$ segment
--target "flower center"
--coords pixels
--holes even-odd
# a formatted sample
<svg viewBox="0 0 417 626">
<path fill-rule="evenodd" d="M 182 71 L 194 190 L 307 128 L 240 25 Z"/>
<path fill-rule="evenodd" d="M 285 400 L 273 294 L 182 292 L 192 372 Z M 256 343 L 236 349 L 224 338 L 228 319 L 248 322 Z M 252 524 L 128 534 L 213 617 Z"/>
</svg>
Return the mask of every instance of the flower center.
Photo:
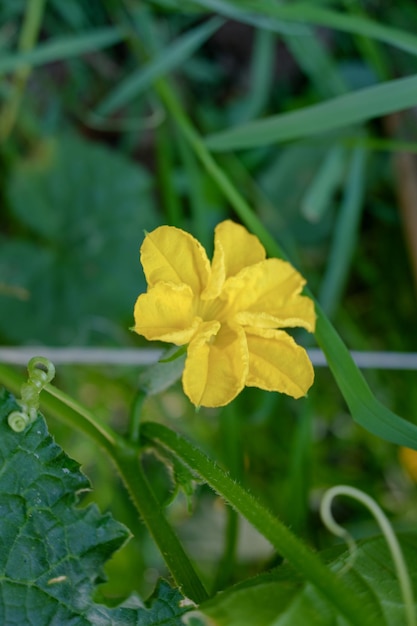
<svg viewBox="0 0 417 626">
<path fill-rule="evenodd" d="M 197 307 L 197 315 L 201 317 L 205 321 L 217 321 L 222 322 L 226 321 L 227 313 L 227 301 L 217 298 L 213 299 L 204 301 L 205 300 L 199 300 Z"/>
</svg>

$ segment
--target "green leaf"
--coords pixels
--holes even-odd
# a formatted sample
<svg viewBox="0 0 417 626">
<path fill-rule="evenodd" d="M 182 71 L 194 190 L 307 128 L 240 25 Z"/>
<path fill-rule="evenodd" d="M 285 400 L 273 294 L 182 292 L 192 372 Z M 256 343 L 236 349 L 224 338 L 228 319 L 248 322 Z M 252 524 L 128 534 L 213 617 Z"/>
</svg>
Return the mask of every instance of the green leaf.
<svg viewBox="0 0 417 626">
<path fill-rule="evenodd" d="M 297 110 L 259 120 L 209 136 L 206 140 L 206 144 L 211 150 L 220 151 L 255 147 L 268 145 L 275 142 L 292 140 L 327 132 L 411 107 L 417 105 L 417 75 L 389 81 L 328 100 L 324 102 Z"/>
<path fill-rule="evenodd" d="M 145 603 L 136 595 L 132 595 L 126 603 L 130 606 L 122 606 L 111 609 L 97 605 L 89 614 L 89 623 L 93 626 L 185 626 L 182 618 L 190 609 L 181 593 L 177 589 L 173 589 L 166 581 L 162 580 L 158 584 L 156 590 L 149 600 Z"/>
<path fill-rule="evenodd" d="M 5 625 L 34 626 L 73 624 L 80 626 L 135 626 L 178 626 L 182 624 L 181 617 L 187 609 L 180 605 L 184 599 L 180 593 L 162 581 L 148 604 L 134 594 L 123 605 L 113 608 L 93 603 L 92 596 L 97 584 L 105 580 L 103 567 L 114 551 L 120 548 L 129 536 L 129 532 L 108 514 L 102 515 L 95 504 L 82 508 L 77 506 L 78 494 L 89 488 L 89 480 L 80 472 L 78 463 L 68 457 L 49 435 L 45 422 L 41 416 L 24 432 L 16 433 L 8 426 L 7 415 L 18 407 L 11 395 L 2 389 L 0 396 L 0 622 Z"/>
<path fill-rule="evenodd" d="M 284 565 L 267 574 L 252 579 L 223 592 L 200 606 L 200 613 L 208 617 L 218 626 L 291 626 L 297 624 L 305 624 L 309 626 L 347 626 L 347 622 L 326 601 L 311 585 L 303 585 L 290 567 Z M 406 624 L 403 604 L 395 571 L 384 539 L 379 536 L 359 542 L 353 567 L 344 573 L 340 572 L 349 558 L 349 553 L 339 547 L 326 552 L 323 556 L 328 562 L 330 568 L 341 576 L 356 597 L 363 603 L 378 607 L 380 624 L 386 626 L 396 626 Z M 417 534 L 407 534 L 399 538 L 406 558 L 415 591 L 417 591 Z"/>
<path fill-rule="evenodd" d="M 89 488 L 89 481 L 79 470 L 78 464 L 67 456 L 53 441 L 48 433 L 44 420 L 40 417 L 24 433 L 16 433 L 8 426 L 7 415 L 17 407 L 12 397 L 3 390 L 0 396 L 0 509 L 1 513 L 0 536 L 1 545 L 0 562 L 1 581 L 0 606 L 0 622 L 6 624 L 26 624 L 29 615 L 40 624 L 50 623 L 53 615 L 56 623 L 66 623 L 77 614 L 81 617 L 80 624 L 88 624 L 85 616 L 91 602 L 91 593 L 96 584 L 104 580 L 103 565 L 113 552 L 123 544 L 128 536 L 127 530 L 108 515 L 102 516 L 95 504 L 83 509 L 75 507 L 78 493 Z"/>
<path fill-rule="evenodd" d="M 153 395 L 162 392 L 180 379 L 183 372 L 186 356 L 186 350 L 184 347 L 178 348 L 174 346 L 165 352 L 158 362 L 146 368 L 139 376 L 138 385 L 140 390 L 149 395 Z"/>
<path fill-rule="evenodd" d="M 73 136 L 64 136 L 39 144 L 37 153 L 17 164 L 8 182 L 7 196 L 10 208 L 26 236 L 9 242 L 5 239 L 0 244 L 0 274 L 7 285 L 27 292 L 26 300 L 0 294 L 0 333 L 13 342 L 42 342 L 50 345 L 100 342 L 103 336 L 117 336 L 120 344 L 120 332 L 116 326 L 121 322 L 127 327 L 132 318 L 133 305 L 138 294 L 146 288 L 139 261 L 139 251 L 144 229 L 151 230 L 156 226 L 150 178 L 142 167 L 107 149 Z"/>
<path fill-rule="evenodd" d="M 29 52 L 19 52 L 4 56 L 0 60 L 0 75 L 13 71 L 21 67 L 30 66 L 37 66 L 66 59 L 72 57 L 93 52 L 117 43 L 126 37 L 126 32 L 117 27 L 108 27 L 72 36 L 63 37 L 47 41 Z"/>
</svg>

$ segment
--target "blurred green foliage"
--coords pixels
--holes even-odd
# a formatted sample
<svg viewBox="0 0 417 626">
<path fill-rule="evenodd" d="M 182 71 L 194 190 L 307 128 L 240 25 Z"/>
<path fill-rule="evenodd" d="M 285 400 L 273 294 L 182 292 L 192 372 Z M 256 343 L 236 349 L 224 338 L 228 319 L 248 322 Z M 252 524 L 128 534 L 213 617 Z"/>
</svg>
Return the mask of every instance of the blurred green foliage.
<svg viewBox="0 0 417 626">
<path fill-rule="evenodd" d="M 38 46 L 59 42 L 56 60 L 34 66 L 21 97 L 15 124 L 1 145 L 0 214 L 0 341 L 7 344 L 139 346 L 141 340 L 129 333 L 135 297 L 146 288 L 138 260 L 143 231 L 165 222 L 189 230 L 209 248 L 214 224 L 228 216 L 236 219 L 227 202 L 176 129 L 154 87 L 167 78 L 202 136 L 226 133 L 253 121 L 305 109 L 415 72 L 415 31 L 417 8 L 412 0 L 401 3 L 401 10 L 390 2 L 312 2 L 303 24 L 301 4 L 210 2 L 162 0 L 152 2 L 101 0 L 66 3 L 50 0 L 45 7 Z M 351 348 L 417 351 L 416 292 L 403 232 L 409 228 L 398 209 L 398 196 L 403 180 L 392 164 L 403 149 L 416 153 L 415 112 L 401 114 L 398 133 L 392 130 L 389 117 L 374 119 L 372 115 L 333 131 L 317 134 L 312 121 L 304 118 L 308 131 L 297 138 L 215 155 L 219 163 L 302 272 Z M 298 402 L 248 389 L 227 410 L 195 412 L 184 398 L 179 384 L 144 401 L 143 418 L 168 422 L 193 437 L 316 548 L 331 543 L 318 520 L 317 502 L 323 489 L 339 481 L 354 484 L 376 495 L 402 529 L 415 525 L 415 488 L 398 465 L 396 449 L 353 425 L 333 380 L 327 370 L 317 369 L 315 386 L 308 399 Z M 108 595 L 127 595 L 132 584 L 147 592 L 164 568 L 145 530 L 139 527 L 110 466 L 93 447 L 61 425 L 53 424 L 55 435 L 66 450 L 83 463 L 95 486 L 95 499 L 130 527 L 135 527 L 135 564 L 123 549 L 110 566 L 113 580 L 104 589 Z M 205 579 L 226 584 L 270 566 L 275 557 L 262 545 L 248 557 L 230 552 L 230 569 L 220 576 L 224 528 L 235 523 L 205 487 L 197 487 L 194 499 L 195 522 L 190 522 L 186 498 L 178 495 L 167 510 L 197 560 L 205 541 L 217 545 L 201 565 Z M 60 367 L 59 384 L 124 432 L 138 384 L 138 371 L 103 367 L 96 369 Z M 416 409 L 415 374 L 369 372 L 368 377 L 377 395 L 390 407 L 414 421 Z M 0 4 L 0 48 L 6 57 L 19 57 L 19 35 L 27 3 L 5 0 Z M 148 472 L 161 501 L 168 501 L 175 487 L 169 474 L 151 457 Z M 357 537 L 375 531 L 363 512 L 345 504 L 339 513 Z M 19 90 L 12 72 L 3 72 L 0 93 L 3 112 Z M 201 518 L 209 520 L 205 537 L 193 541 Z M 330 26 L 335 17 L 352 18 L 350 29 Z M 271 10 L 285 6 L 294 19 L 271 15 Z M 96 50 L 85 48 L 85 41 L 100 35 Z M 206 27 L 213 14 L 219 14 L 225 21 Z M 371 22 L 384 28 L 379 38 L 372 34 Z"/>
<path fill-rule="evenodd" d="M 152 229 L 156 222 L 151 195 L 151 179 L 144 169 L 131 163 L 122 155 L 73 136 L 56 136 L 37 146 L 37 153 L 17 163 L 11 173 L 6 191 L 10 220 L 18 236 L 1 240 L 0 271 L 6 284 L 17 286 L 26 295 L 21 298 L 1 296 L 0 330 L 7 340 L 22 343 L 26 342 L 65 345 L 72 344 L 101 343 L 103 335 L 109 341 L 121 341 L 120 320 L 127 326 L 131 318 L 130 314 L 136 294 L 145 287 L 138 265 L 138 244 L 144 230 Z"/>
</svg>

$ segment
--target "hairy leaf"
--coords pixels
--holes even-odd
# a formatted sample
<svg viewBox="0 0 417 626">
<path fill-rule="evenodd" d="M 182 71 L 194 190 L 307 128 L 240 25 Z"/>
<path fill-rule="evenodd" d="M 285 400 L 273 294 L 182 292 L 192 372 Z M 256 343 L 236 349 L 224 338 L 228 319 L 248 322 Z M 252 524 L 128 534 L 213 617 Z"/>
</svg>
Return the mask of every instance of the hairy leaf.
<svg viewBox="0 0 417 626">
<path fill-rule="evenodd" d="M 90 625 L 105 626 L 181 626 L 181 617 L 189 608 L 182 606 L 184 597 L 162 580 L 149 603 L 145 603 L 134 594 L 122 606 L 111 608 L 93 602 L 92 595 L 97 584 L 105 580 L 103 569 L 104 564 L 129 536 L 128 530 L 109 515 L 102 515 L 95 504 L 82 508 L 77 505 L 78 493 L 89 488 L 89 480 L 80 472 L 78 463 L 68 457 L 49 435 L 45 422 L 41 416 L 22 433 L 15 433 L 8 424 L 7 416 L 18 407 L 12 396 L 2 389 L 0 398 L 0 623 L 9 626 L 86 626 Z"/>
</svg>

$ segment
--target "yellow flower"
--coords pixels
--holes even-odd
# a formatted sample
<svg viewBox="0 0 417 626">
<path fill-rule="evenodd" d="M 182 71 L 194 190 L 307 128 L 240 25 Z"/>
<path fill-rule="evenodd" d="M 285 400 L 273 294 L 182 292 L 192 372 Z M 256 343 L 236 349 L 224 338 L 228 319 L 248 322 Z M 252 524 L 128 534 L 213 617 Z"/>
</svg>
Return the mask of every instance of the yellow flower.
<svg viewBox="0 0 417 626">
<path fill-rule="evenodd" d="M 401 464 L 411 479 L 415 482 L 417 482 L 417 451 L 414 450 L 407 447 L 399 447 L 399 459 Z"/>
<path fill-rule="evenodd" d="M 216 407 L 228 404 L 247 386 L 254 386 L 265 390 L 282 392 L 297 398 L 305 395 L 313 382 L 314 372 L 307 354 L 282 328 L 300 326 L 313 333 L 315 325 L 314 305 L 310 298 L 300 295 L 305 280 L 289 263 L 275 258 L 267 259 L 265 251 L 259 240 L 242 226 L 229 220 L 221 222 L 215 229 L 214 252 L 211 264 L 204 249 L 196 239 L 183 230 L 168 226 L 162 226 L 147 234 L 141 248 L 141 260 L 148 285 L 147 293 L 140 295 L 134 308 L 135 331 L 149 340 L 158 340 L 188 347 L 182 380 L 185 393 L 196 406 Z"/>
</svg>

